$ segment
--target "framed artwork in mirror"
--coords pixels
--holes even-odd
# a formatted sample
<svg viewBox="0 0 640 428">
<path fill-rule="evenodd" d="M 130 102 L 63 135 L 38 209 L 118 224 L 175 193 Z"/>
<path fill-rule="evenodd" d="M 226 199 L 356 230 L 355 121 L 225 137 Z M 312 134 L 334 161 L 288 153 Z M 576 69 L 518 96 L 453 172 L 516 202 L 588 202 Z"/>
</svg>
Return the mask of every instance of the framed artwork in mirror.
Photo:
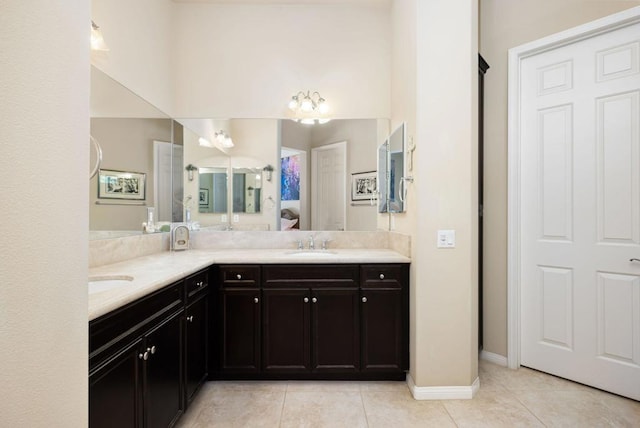
<svg viewBox="0 0 640 428">
<path fill-rule="evenodd" d="M 105 199 L 145 200 L 146 186 L 146 173 L 121 171 L 115 170 L 99 169 L 98 192 L 98 198 Z"/>
<path fill-rule="evenodd" d="M 353 173 L 351 181 L 351 201 L 362 201 L 367 200 L 369 201 L 376 198 L 377 190 L 377 175 L 376 171 L 368 171 L 370 172 Z"/>
<path fill-rule="evenodd" d="M 204 206 L 208 206 L 209 204 L 209 189 L 204 188 L 200 188 L 199 191 L 199 205 Z"/>
</svg>

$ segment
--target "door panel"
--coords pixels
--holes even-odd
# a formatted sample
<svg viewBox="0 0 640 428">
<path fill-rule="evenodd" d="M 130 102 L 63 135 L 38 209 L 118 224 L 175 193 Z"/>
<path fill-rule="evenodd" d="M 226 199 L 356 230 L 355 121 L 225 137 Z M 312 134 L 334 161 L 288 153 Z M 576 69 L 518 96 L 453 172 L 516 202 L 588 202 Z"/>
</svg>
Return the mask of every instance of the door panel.
<svg viewBox="0 0 640 428">
<path fill-rule="evenodd" d="M 237 373 L 254 373 L 260 371 L 260 290 L 256 288 L 238 289 L 226 289 L 221 291 L 220 303 L 222 315 L 221 331 L 220 338 L 222 342 L 220 346 L 222 370 L 226 372 Z"/>
<path fill-rule="evenodd" d="M 640 400 L 640 263 L 629 262 L 633 258 L 640 258 L 640 54 L 640 23 L 526 58 L 521 63 L 521 193 L 521 364 Z"/>
<path fill-rule="evenodd" d="M 342 142 L 312 149 L 312 230 L 345 230 L 346 224 L 346 142 Z"/>
</svg>

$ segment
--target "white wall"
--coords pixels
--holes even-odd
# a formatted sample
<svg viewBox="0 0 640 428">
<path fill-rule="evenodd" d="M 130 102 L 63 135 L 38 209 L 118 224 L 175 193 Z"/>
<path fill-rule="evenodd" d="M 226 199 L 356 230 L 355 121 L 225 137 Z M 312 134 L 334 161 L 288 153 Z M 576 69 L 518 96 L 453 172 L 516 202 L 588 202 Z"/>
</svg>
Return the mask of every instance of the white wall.
<svg viewBox="0 0 640 428">
<path fill-rule="evenodd" d="M 268 118 L 282 118 L 288 115 L 287 104 L 291 96 L 302 90 L 319 91 L 331 106 L 333 117 L 349 118 L 389 117 L 390 78 L 389 11 L 385 5 L 285 5 L 181 3 L 175 5 L 177 11 L 174 24 L 178 32 L 175 55 L 176 77 L 176 113 L 183 117 Z"/>
<path fill-rule="evenodd" d="M 0 249 L 0 275 L 3 283 L 0 289 L 0 383 L 5 393 L 0 406 L 0 425 L 32 427 L 80 427 L 88 425 L 87 348 L 88 201 L 89 125 L 89 2 L 84 0 L 70 0 L 65 2 L 8 0 L 2 2 L 0 17 L 0 65 L 0 128 L 0 180 L 3 186 L 3 201 L 0 205 L 4 242 Z"/>
<path fill-rule="evenodd" d="M 176 5 L 170 0 L 91 0 L 91 18 L 99 27 L 110 50 L 105 53 L 100 52 L 92 54 L 91 61 L 93 65 L 170 116 L 177 117 L 173 113 L 174 101 L 174 26 L 174 17 Z"/>
<path fill-rule="evenodd" d="M 484 234 L 484 350 L 505 356 L 507 352 L 507 51 L 511 48 L 628 8 L 640 5 L 640 1 L 582 0 L 559 1 L 555 0 L 481 0 L 481 53 L 491 66 L 485 78 L 485 121 Z"/>
</svg>

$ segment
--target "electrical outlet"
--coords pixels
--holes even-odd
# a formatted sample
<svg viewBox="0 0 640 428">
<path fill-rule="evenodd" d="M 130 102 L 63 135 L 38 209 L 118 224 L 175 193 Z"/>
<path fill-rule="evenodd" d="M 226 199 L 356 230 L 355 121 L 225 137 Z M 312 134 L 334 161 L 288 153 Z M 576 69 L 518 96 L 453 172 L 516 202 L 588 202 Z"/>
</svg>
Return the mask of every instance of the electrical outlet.
<svg viewBox="0 0 640 428">
<path fill-rule="evenodd" d="M 438 230 L 437 239 L 437 248 L 455 248 L 455 230 Z"/>
<path fill-rule="evenodd" d="M 238 223 L 239 221 L 239 216 L 238 214 L 234 214 L 233 217 L 233 221 L 234 223 Z"/>
<path fill-rule="evenodd" d="M 222 214 L 221 217 L 221 222 L 225 223 L 228 222 L 228 218 L 227 214 Z"/>
</svg>

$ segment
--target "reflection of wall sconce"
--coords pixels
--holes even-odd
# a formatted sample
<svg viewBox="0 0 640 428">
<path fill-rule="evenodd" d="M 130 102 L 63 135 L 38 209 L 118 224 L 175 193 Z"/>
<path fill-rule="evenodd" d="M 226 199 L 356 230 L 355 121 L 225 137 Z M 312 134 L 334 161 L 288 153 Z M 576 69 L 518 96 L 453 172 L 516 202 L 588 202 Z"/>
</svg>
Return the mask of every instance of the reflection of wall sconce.
<svg viewBox="0 0 640 428">
<path fill-rule="evenodd" d="M 194 176 L 194 172 L 192 172 L 197 170 L 197 167 L 192 164 L 190 164 L 186 166 L 185 169 L 188 173 L 188 179 L 189 181 L 193 181 Z"/>
<path fill-rule="evenodd" d="M 266 173 L 266 177 L 267 181 L 271 182 L 272 178 L 272 172 L 274 171 L 274 167 L 270 165 L 268 165 L 263 168 L 263 171 L 267 172 Z"/>
</svg>

